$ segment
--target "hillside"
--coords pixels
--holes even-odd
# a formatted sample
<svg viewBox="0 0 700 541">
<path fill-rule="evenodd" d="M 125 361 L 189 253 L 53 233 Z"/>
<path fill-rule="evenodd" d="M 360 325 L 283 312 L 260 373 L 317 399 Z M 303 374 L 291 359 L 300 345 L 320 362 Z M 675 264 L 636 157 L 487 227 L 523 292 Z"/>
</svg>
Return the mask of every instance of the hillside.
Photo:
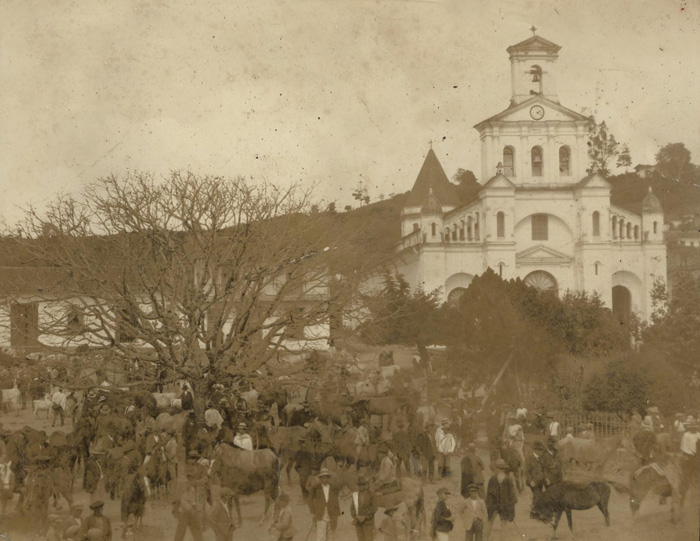
<svg viewBox="0 0 700 541">
<path fill-rule="evenodd" d="M 700 187 L 691 183 L 684 183 L 665 178 L 655 173 L 648 178 L 641 178 L 635 173 L 622 174 L 608 179 L 612 186 L 611 203 L 636 213 L 641 213 L 641 204 L 651 185 L 654 194 L 659 198 L 663 207 L 666 221 L 673 220 L 679 220 L 683 217 L 692 214 L 698 215 L 700 211 Z"/>
</svg>

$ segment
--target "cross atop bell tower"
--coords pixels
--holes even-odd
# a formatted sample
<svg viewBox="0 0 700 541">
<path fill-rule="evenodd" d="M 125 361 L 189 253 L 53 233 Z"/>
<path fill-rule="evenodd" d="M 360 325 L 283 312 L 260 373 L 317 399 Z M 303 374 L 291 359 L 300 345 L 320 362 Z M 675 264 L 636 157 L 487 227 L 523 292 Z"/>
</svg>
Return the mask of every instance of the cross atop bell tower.
<svg viewBox="0 0 700 541">
<path fill-rule="evenodd" d="M 533 32 L 533 36 L 524 41 L 512 46 L 506 49 L 510 56 L 511 66 L 512 92 L 511 102 L 516 105 L 536 95 L 541 95 L 553 101 L 559 103 L 556 88 L 555 68 L 559 50 L 562 48 L 536 34 L 537 29 L 534 25 L 529 29 Z"/>
</svg>

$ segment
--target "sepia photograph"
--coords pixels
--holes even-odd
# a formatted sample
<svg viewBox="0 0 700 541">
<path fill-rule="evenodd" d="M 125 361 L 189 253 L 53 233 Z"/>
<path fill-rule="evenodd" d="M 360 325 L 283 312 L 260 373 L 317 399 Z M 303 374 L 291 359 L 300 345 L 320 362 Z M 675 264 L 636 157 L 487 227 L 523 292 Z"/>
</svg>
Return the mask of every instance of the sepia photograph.
<svg viewBox="0 0 700 541">
<path fill-rule="evenodd" d="M 533 541 L 697 541 L 700 535 L 700 0 L 493 0 L 213 0 L 199 3 L 180 0 L 2 0 L 0 15 L 0 539 L 11 541 Z"/>
</svg>

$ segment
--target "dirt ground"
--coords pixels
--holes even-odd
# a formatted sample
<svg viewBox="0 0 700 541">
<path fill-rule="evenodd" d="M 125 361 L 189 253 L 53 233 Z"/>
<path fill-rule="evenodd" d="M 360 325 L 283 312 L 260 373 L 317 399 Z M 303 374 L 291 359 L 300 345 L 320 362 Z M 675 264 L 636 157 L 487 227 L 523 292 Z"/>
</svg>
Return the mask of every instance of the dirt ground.
<svg viewBox="0 0 700 541">
<path fill-rule="evenodd" d="M 689 541 L 698 539 L 700 530 L 699 486 L 689 496 L 678 524 L 671 524 L 669 505 L 660 506 L 658 500 L 648 499 L 643 502 L 640 515 L 632 519 L 628 497 L 613 491 L 610 503 L 611 527 L 605 528 L 602 514 L 596 509 L 573 512 L 575 539 L 581 541 Z M 521 494 L 517 507 L 515 523 L 503 529 L 497 521 L 490 541 L 547 540 L 552 539 L 552 528 L 529 518 L 530 496 L 528 489 Z M 148 502 L 143 526 L 131 539 L 142 541 L 173 540 L 176 523 L 165 500 Z M 242 525 L 234 534 L 234 540 L 274 540 L 268 532 L 270 522 L 262 526 L 258 524 L 263 512 L 263 496 L 258 495 L 241 499 Z M 310 514 L 302 500 L 296 474 L 292 472 L 291 484 L 286 478 L 282 478 L 282 489 L 290 494 L 297 534 L 296 540 L 304 541 L 311 528 Z M 459 459 L 455 457 L 452 464 L 453 474 L 440 482 L 426 486 L 426 509 L 429 517 L 435 505 L 437 487 L 447 486 L 453 493 L 447 502 L 455 512 L 463 501 L 459 493 Z M 11 503 L 7 516 L 0 518 L 0 538 L 10 540 L 33 540 L 40 539 L 31 530 L 32 526 L 16 514 Z M 50 422 L 43 420 L 35 420 L 29 409 L 0 416 L 4 429 L 17 430 L 26 424 L 36 429 L 51 431 Z M 356 539 L 349 515 L 350 498 L 340 502 L 344 513 L 340 518 L 336 537 L 337 541 Z M 106 500 L 104 512 L 112 521 L 114 539 L 122 538 L 122 529 L 119 519 L 119 502 Z M 76 503 L 84 505 L 87 513 L 88 496 L 77 487 L 75 494 Z M 571 539 L 564 517 L 557 533 L 559 538 Z M 450 539 L 463 540 L 462 526 L 458 519 Z M 62 501 L 59 509 L 51 508 L 50 513 L 67 514 L 66 502 Z M 214 540 L 213 532 L 207 531 L 204 539 Z M 381 510 L 375 520 L 378 525 L 383 517 Z M 488 464 L 485 452 L 481 458 Z M 421 539 L 430 539 L 426 532 Z M 68 421 L 65 431 L 71 430 Z"/>
</svg>

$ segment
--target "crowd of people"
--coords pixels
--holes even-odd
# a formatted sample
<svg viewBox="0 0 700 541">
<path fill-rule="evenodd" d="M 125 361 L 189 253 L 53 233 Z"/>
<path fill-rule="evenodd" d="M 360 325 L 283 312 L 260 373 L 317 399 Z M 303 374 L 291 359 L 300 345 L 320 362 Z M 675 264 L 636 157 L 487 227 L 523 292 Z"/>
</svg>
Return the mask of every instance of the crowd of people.
<svg viewBox="0 0 700 541">
<path fill-rule="evenodd" d="M 196 541 L 210 528 L 217 540 L 233 540 L 240 518 L 236 496 L 247 493 L 221 473 L 221 446 L 253 454 L 264 448 L 273 452 L 281 468 L 298 473 L 301 499 L 308 508 L 316 541 L 333 539 L 340 520 L 350 520 L 359 541 L 374 539 L 377 534 L 390 541 L 415 535 L 422 525 L 399 497 L 395 504 L 382 504 L 383 517 L 376 521 L 380 499 L 404 493 L 413 479 L 421 490 L 435 491 L 438 500 L 433 510 L 416 509 L 429 521 L 428 530 L 434 539 L 446 540 L 460 524 L 466 540 L 482 540 L 499 517 L 502 527 L 515 527 L 515 510 L 522 488 L 515 470 L 520 470 L 534 502 L 548 487 L 562 482 L 566 465 L 561 456 L 562 441 L 575 437 L 589 441 L 597 438 L 592 422 L 564 427 L 555 413 L 532 415 L 524 405 L 477 419 L 475 409 L 459 392 L 446 410 L 423 394 L 417 402 L 395 399 L 390 415 L 375 414 L 371 400 L 341 394 L 330 401 L 322 397 L 285 404 L 279 392 L 257 391 L 250 382 L 233 389 L 218 383 L 205 387 L 204 396 L 196 396 L 192 385 L 183 381 L 168 408 L 159 406 L 163 388 L 122 390 L 105 383 L 78 394 L 58 385 L 49 391 L 52 427 L 69 423 L 73 431 L 48 433 L 28 428 L 1 435 L 0 475 L 10 478 L 0 498 L 4 506 L 18 492 L 18 508 L 36 518 L 47 540 L 112 539 L 111 523 L 101 512 L 106 498 L 120 500 L 124 533 L 141 523 L 147 498 L 160 498 L 172 503 L 176 541 L 190 537 Z M 639 419 L 633 439 L 643 465 L 653 461 L 660 448 L 661 430 L 672 430 L 672 446 L 682 454 L 689 474 L 697 475 L 698 426 L 692 417 L 678 415 L 670 427 L 665 427 L 657 409 L 651 408 Z M 290 508 L 290 489 L 281 492 L 278 476 L 271 534 L 281 541 L 300 536 L 294 514 Z M 80 471 L 93 515 L 83 520 L 81 507 L 72 504 L 73 476 Z M 48 513 L 49 497 L 65 497 L 71 509 L 68 517 Z M 341 510 L 340 491 L 351 490 L 349 512 Z M 478 424 L 485 423 L 489 442 L 477 439 Z M 537 433 L 535 441 L 526 447 L 525 431 Z M 352 472 L 352 481 L 343 480 L 339 471 Z M 390 389 L 382 398 L 396 398 Z M 451 495 L 454 486 L 460 487 L 458 495 Z"/>
</svg>

